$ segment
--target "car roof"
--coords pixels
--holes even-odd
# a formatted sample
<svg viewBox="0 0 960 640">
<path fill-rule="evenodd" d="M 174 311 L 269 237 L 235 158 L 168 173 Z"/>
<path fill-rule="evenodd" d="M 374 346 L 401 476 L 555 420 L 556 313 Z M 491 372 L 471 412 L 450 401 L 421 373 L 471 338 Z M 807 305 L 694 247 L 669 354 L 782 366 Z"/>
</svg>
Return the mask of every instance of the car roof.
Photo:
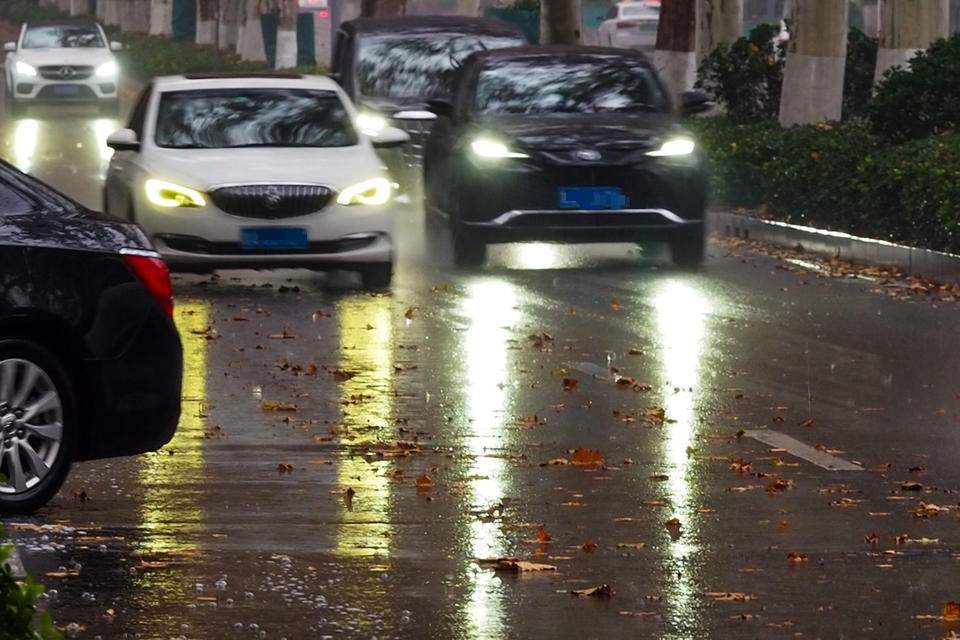
<svg viewBox="0 0 960 640">
<path fill-rule="evenodd" d="M 500 20 L 491 18 L 431 15 L 429 16 L 411 16 L 359 18 L 343 23 L 341 28 L 348 33 L 391 32 L 405 31 L 424 32 L 454 30 L 489 35 L 515 35 L 523 37 L 523 31 L 516 25 Z"/>
<path fill-rule="evenodd" d="M 326 76 L 263 72 L 265 73 L 194 73 L 181 75 L 157 77 L 153 81 L 155 88 L 160 91 L 195 90 L 226 88 L 303 88 L 337 91 L 340 85 Z"/>
<path fill-rule="evenodd" d="M 490 60 L 531 60 L 540 58 L 578 60 L 606 58 L 615 58 L 649 66 L 649 58 L 642 52 L 634 50 L 605 47 L 591 47 L 567 45 L 548 45 L 538 46 L 513 47 L 487 50 L 472 54 L 467 60 L 472 63 L 480 63 Z"/>
</svg>

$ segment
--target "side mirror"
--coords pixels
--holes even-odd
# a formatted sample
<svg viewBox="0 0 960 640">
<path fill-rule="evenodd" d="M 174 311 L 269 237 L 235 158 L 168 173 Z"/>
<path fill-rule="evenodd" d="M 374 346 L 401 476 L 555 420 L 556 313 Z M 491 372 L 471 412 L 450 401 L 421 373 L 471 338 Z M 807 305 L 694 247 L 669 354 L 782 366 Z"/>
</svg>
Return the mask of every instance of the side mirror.
<svg viewBox="0 0 960 640">
<path fill-rule="evenodd" d="M 434 99 L 428 101 L 427 104 L 430 111 L 440 117 L 452 118 L 454 113 L 454 107 L 452 103 L 446 100 Z"/>
<path fill-rule="evenodd" d="M 410 137 L 404 130 L 397 128 L 388 126 L 380 130 L 375 136 L 371 136 L 371 142 L 376 149 L 387 149 L 402 146 L 410 141 Z"/>
<path fill-rule="evenodd" d="M 712 106 L 709 96 L 702 92 L 698 91 L 689 91 L 683 93 L 681 97 L 682 107 L 683 113 L 687 115 L 702 113 L 709 110 Z"/>
<path fill-rule="evenodd" d="M 115 41 L 111 41 L 110 43 L 110 47 L 111 51 L 118 51 L 123 50 L 124 46 L 121 42 Z"/>
<path fill-rule="evenodd" d="M 124 128 L 117 130 L 108 136 L 106 142 L 107 146 L 117 151 L 139 151 L 140 145 L 137 135 L 133 130 Z"/>
<path fill-rule="evenodd" d="M 17 46 L 16 42 L 6 42 L 3 46 L 4 51 L 9 53 L 10 52 L 16 52 L 17 48 Z"/>
</svg>

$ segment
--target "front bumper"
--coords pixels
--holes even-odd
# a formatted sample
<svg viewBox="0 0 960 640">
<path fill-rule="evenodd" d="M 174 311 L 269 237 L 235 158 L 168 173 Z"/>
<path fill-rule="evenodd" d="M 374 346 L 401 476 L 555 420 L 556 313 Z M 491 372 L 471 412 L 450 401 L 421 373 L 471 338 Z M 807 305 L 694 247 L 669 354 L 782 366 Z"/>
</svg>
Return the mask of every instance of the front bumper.
<svg viewBox="0 0 960 640">
<path fill-rule="evenodd" d="M 101 78 L 93 77 L 85 79 L 63 80 L 52 80 L 43 78 L 38 73 L 38 77 L 14 76 L 13 97 L 15 101 L 46 102 L 59 103 L 68 102 L 106 102 L 118 100 L 119 79 L 115 77 L 111 78 Z"/>
</svg>

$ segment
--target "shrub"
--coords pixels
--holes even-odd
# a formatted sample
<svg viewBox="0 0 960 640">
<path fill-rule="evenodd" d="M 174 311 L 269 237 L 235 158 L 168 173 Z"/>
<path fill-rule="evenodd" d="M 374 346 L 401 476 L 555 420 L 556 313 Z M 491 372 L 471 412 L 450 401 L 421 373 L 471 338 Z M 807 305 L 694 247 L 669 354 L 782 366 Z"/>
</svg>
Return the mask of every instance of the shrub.
<svg viewBox="0 0 960 640">
<path fill-rule="evenodd" d="M 44 588 L 28 578 L 21 584 L 17 582 L 10 569 L 5 563 L 10 556 L 11 546 L 0 546 L 0 640 L 53 640 L 61 637 L 54 627 L 48 613 L 38 614 L 35 601 L 44 592 Z M 0 537 L 4 534 L 0 528 Z"/>
<path fill-rule="evenodd" d="M 909 68 L 895 67 L 885 73 L 877 88 L 876 94 L 869 108 L 869 115 L 874 131 L 895 141 L 902 141 L 926 137 L 938 132 L 957 129 L 960 122 L 960 33 L 948 39 L 935 42 L 927 49 L 918 53 L 910 62 Z"/>
<path fill-rule="evenodd" d="M 848 35 L 843 102 L 843 120 L 861 120 L 866 117 L 867 109 L 873 94 L 878 45 L 878 39 L 870 37 L 858 29 L 851 28 Z"/>
</svg>

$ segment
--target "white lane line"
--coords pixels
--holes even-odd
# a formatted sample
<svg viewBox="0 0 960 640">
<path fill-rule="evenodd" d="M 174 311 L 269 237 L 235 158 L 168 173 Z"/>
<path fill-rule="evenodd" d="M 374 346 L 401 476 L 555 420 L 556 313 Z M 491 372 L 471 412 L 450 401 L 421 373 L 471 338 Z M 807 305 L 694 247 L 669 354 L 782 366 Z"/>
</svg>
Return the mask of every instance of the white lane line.
<svg viewBox="0 0 960 640">
<path fill-rule="evenodd" d="M 596 364 L 588 362 L 567 362 L 563 364 L 566 368 L 574 370 L 604 381 L 615 381 L 616 377 L 611 374 L 609 368 L 600 366 Z"/>
<path fill-rule="evenodd" d="M 744 434 L 777 449 L 783 449 L 794 456 L 812 463 L 824 469 L 835 471 L 862 471 L 863 467 L 828 453 L 820 451 L 785 434 L 769 429 L 748 430 Z"/>
<path fill-rule="evenodd" d="M 12 553 L 6 562 L 6 565 L 11 569 L 12 573 L 15 578 L 21 579 L 26 577 L 26 572 L 20 559 L 19 552 L 16 546 L 14 546 Z"/>
</svg>

